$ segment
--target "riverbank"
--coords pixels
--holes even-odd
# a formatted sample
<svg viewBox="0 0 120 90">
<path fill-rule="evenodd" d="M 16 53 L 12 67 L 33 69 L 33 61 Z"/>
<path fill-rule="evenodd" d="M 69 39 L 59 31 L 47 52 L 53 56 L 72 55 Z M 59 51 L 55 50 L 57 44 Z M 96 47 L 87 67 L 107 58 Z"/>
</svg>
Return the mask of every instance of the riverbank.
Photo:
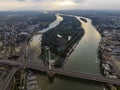
<svg viewBox="0 0 120 90">
<path fill-rule="evenodd" d="M 120 31 L 119 26 L 120 28 L 119 21 L 120 20 L 116 19 L 120 17 L 115 15 L 117 14 L 116 13 L 108 15 L 108 14 L 104 12 L 105 13 L 93 15 L 89 16 L 88 17 L 92 19 L 93 22 L 92 23 L 97 29 L 98 31 L 101 35 L 102 39 L 99 44 L 98 54 L 100 59 L 100 66 L 102 75 L 106 76 L 107 77 L 114 78 L 118 78 L 119 80 L 120 76 L 120 71 L 118 67 L 112 57 L 115 56 L 120 56 Z M 110 88 L 112 86 L 109 86 L 109 90 Z M 120 89 L 120 88 L 117 87 L 117 89 Z"/>
<path fill-rule="evenodd" d="M 117 49 L 116 49 L 118 45 L 118 43 L 115 44 L 115 42 L 118 42 L 116 41 L 115 40 L 113 44 L 112 40 L 113 42 L 113 39 L 108 39 L 111 37 L 106 36 L 106 33 L 102 33 L 104 37 L 102 37 L 102 39 L 99 45 L 98 54 L 99 54 L 100 62 L 100 66 L 102 75 L 103 75 L 110 78 L 119 79 L 120 77 L 120 71 L 118 67 L 115 62 L 114 60 L 113 62 L 112 56 L 114 55 L 118 55 L 119 57 L 119 53 L 115 53 L 117 52 Z M 112 90 L 112 87 L 115 85 L 108 85 L 108 84 L 106 85 L 110 87 L 107 87 Z M 117 88 L 115 89 L 117 90 Z"/>
<path fill-rule="evenodd" d="M 65 65 L 69 59 L 69 57 L 75 49 L 84 35 L 83 33 L 83 35 L 73 46 L 69 51 L 67 54 L 67 55 L 64 61 L 62 69 L 63 68 L 64 68 Z M 85 18 L 84 20 L 87 22 L 87 20 Z M 83 28 L 84 32 L 85 34 L 85 30 Z M 77 17 L 76 19 L 78 19 Z M 83 18 L 82 17 L 82 19 L 83 19 Z M 80 23 L 81 23 L 81 22 L 80 21 Z"/>
<path fill-rule="evenodd" d="M 75 49 L 80 41 L 81 39 L 77 41 L 69 51 L 70 52 L 68 52 L 63 64 L 62 68 L 64 68 L 65 65 L 69 59 L 69 57 Z M 82 37 L 81 36 L 81 38 L 82 38 Z"/>
</svg>

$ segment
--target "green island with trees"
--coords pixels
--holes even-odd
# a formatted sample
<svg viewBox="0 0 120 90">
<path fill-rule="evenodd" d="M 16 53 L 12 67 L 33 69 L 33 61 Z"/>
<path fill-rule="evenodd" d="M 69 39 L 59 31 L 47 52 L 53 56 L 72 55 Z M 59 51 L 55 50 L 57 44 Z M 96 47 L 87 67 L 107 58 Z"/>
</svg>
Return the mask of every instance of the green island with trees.
<svg viewBox="0 0 120 90">
<path fill-rule="evenodd" d="M 84 31 L 82 27 L 81 28 L 81 23 L 74 17 L 72 17 L 61 15 L 64 19 L 58 26 L 54 28 L 43 34 L 42 41 L 42 45 L 41 45 L 42 47 L 46 46 L 50 48 L 51 53 L 51 57 L 55 59 L 53 60 L 57 60 L 56 61 L 54 65 L 56 67 L 62 67 L 63 65 L 64 60 L 66 59 L 67 55 L 70 51 L 71 49 L 75 44 L 76 43 L 81 39 L 84 34 Z M 45 48 L 42 48 L 42 52 L 41 56 L 44 60 L 46 54 L 45 50 L 46 52 Z"/>
</svg>

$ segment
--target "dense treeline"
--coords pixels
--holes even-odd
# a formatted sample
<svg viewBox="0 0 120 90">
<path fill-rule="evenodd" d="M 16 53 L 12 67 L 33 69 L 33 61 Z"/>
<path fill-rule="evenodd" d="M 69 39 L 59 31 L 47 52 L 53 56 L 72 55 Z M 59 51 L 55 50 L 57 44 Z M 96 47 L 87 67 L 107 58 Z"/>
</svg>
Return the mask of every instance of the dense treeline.
<svg viewBox="0 0 120 90">
<path fill-rule="evenodd" d="M 83 22 L 87 23 L 87 20 L 83 18 L 80 18 Z"/>
<path fill-rule="evenodd" d="M 67 54 L 76 42 L 81 39 L 84 34 L 84 30 L 81 27 L 81 23 L 74 17 L 62 16 L 64 19 L 58 26 L 50 30 L 44 34 L 43 35 L 42 43 L 42 47 L 46 46 L 50 47 L 51 52 L 55 54 L 57 56 L 63 59 L 57 60 L 57 61 L 55 65 L 57 67 L 61 67 L 63 63 L 65 58 L 66 58 Z M 42 53 L 43 55 L 44 53 L 44 49 Z"/>
<path fill-rule="evenodd" d="M 51 22 L 56 19 L 55 15 L 51 14 L 47 14 L 41 13 L 43 14 L 36 15 L 36 17 L 31 20 L 32 22 L 32 24 L 37 24 L 39 22 Z"/>
</svg>

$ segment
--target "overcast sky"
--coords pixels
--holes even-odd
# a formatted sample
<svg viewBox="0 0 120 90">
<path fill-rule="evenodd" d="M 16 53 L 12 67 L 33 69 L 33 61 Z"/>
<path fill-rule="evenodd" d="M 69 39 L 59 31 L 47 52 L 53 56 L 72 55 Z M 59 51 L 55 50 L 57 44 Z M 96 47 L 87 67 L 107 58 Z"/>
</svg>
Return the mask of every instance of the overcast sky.
<svg viewBox="0 0 120 90">
<path fill-rule="evenodd" d="M 104 10 L 102 9 L 116 10 L 120 10 L 120 0 L 0 0 L 0 11 L 11 10 L 64 10 L 79 9 L 99 9 Z"/>
</svg>

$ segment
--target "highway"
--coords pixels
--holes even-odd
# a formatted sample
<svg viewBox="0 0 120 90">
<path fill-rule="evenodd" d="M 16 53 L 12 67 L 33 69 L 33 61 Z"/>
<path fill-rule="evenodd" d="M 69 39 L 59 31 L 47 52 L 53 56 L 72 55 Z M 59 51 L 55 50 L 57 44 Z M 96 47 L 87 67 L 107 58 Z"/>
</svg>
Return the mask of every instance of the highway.
<svg viewBox="0 0 120 90">
<path fill-rule="evenodd" d="M 18 67 L 13 67 L 9 72 L 5 79 L 3 81 L 0 85 L 0 90 L 7 90 L 8 86 L 9 86 L 10 82 L 12 79 L 14 75 L 18 69 Z"/>
<path fill-rule="evenodd" d="M 26 48 L 28 44 L 28 41 L 33 37 L 34 33 L 31 34 L 29 34 L 27 38 L 24 42 L 25 43 L 21 44 L 20 58 L 19 59 L 17 62 L 11 62 L 8 60 L 9 61 L 3 60 L 1 60 L 0 63 L 10 65 L 14 67 L 10 70 L 10 71 L 6 77 L 2 82 L 0 85 L 0 90 L 7 90 L 8 86 L 9 86 L 10 82 L 12 79 L 14 75 L 19 68 L 20 67 L 15 67 L 18 66 L 22 66 L 23 64 L 19 62 L 24 62 L 24 60 L 26 53 Z M 6 58 L 8 58 L 7 56 Z M 18 62 L 20 63 L 17 63 Z"/>
</svg>

